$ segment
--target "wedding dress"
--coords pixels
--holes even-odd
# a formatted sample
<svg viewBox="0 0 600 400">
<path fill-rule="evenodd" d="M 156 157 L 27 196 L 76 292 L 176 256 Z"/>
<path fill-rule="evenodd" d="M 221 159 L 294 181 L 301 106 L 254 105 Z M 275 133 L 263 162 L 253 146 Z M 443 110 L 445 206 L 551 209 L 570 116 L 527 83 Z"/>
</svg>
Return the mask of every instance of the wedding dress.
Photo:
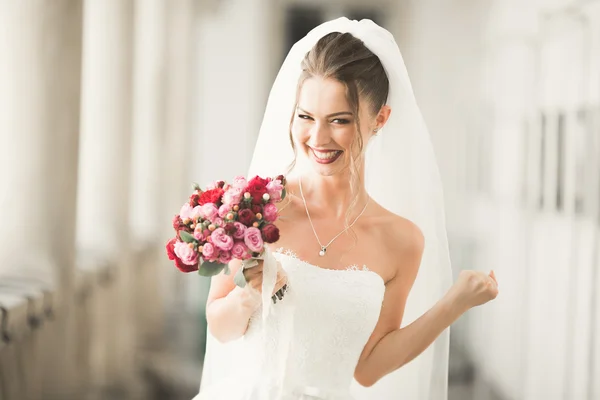
<svg viewBox="0 0 600 400">
<path fill-rule="evenodd" d="M 280 250 L 273 253 L 288 275 L 290 289 L 281 301 L 277 302 L 267 320 L 267 335 L 263 338 L 261 312 L 260 308 L 252 317 L 247 332 L 239 341 L 241 345 L 231 366 L 238 369 L 233 378 L 227 379 L 203 390 L 193 400 L 297 400 L 312 399 L 345 400 L 352 399 L 350 392 L 354 371 L 362 351 L 378 321 L 385 289 L 384 281 L 379 274 L 364 267 L 352 266 L 342 270 L 325 269 L 302 261 L 289 251 Z M 286 324 L 285 318 L 292 318 L 291 324 Z M 285 363 L 278 363 L 279 357 L 284 357 Z"/>
</svg>

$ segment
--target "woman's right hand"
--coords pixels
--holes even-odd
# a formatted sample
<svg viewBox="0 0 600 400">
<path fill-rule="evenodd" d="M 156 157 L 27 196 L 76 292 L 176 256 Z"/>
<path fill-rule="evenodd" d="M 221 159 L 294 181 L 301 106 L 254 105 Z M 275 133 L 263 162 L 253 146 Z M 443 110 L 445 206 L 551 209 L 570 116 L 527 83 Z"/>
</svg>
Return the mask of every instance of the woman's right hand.
<svg viewBox="0 0 600 400">
<path fill-rule="evenodd" d="M 262 294 L 263 270 L 263 260 L 258 260 L 258 265 L 250 268 L 244 269 L 243 273 L 248 285 Z M 280 262 L 277 262 L 277 273 L 276 280 L 273 292 L 271 295 L 273 295 L 283 287 L 287 282 L 287 275 L 285 271 L 282 267 Z"/>
</svg>

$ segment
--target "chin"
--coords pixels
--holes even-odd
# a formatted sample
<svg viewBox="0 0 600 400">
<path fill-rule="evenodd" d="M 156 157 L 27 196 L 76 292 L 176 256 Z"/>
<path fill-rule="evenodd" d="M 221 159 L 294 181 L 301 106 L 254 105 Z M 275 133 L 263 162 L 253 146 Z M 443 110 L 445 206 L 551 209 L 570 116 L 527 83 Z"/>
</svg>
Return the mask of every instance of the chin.
<svg viewBox="0 0 600 400">
<path fill-rule="evenodd" d="M 312 154 L 305 154 L 305 161 L 311 170 L 315 172 L 315 173 L 324 177 L 328 177 L 337 175 L 342 173 L 347 170 L 346 166 L 344 162 L 344 157 L 341 157 L 329 164 L 324 164 L 317 161 Z"/>
</svg>

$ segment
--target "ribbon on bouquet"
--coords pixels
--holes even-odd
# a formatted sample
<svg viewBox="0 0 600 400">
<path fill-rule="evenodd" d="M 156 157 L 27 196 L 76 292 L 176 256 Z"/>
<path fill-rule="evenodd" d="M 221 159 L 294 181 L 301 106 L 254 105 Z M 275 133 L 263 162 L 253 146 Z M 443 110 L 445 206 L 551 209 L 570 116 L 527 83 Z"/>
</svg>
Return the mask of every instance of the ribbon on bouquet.
<svg viewBox="0 0 600 400">
<path fill-rule="evenodd" d="M 260 371 L 269 378 L 270 382 L 263 382 L 267 385 L 261 389 L 269 393 L 274 389 L 280 391 L 276 398 L 284 399 L 290 390 L 288 383 L 294 386 L 294 382 L 287 382 L 291 377 L 287 375 L 289 353 L 293 336 L 295 303 L 295 297 L 293 291 L 286 293 L 285 301 L 279 302 L 277 310 L 274 309 L 275 305 L 271 300 L 277 279 L 278 261 L 267 245 L 260 257 L 263 261 L 263 277 L 261 289 L 262 315 L 262 325 L 261 329 L 263 349 L 263 354 L 270 354 L 267 346 L 271 343 L 269 330 L 271 326 L 266 319 L 273 313 L 279 312 L 278 318 L 280 323 L 276 331 L 278 345 L 276 354 L 269 358 L 266 366 L 270 371 Z M 234 280 L 238 286 L 245 286 L 246 282 L 242 270 L 258 265 L 257 259 L 245 260 Z M 315 388 L 311 387 L 306 394 L 318 399 L 324 393 L 315 393 Z"/>
<path fill-rule="evenodd" d="M 272 294 L 274 290 L 277 278 L 277 272 L 278 268 L 276 260 L 268 246 L 265 245 L 263 255 L 263 268 L 262 293 L 262 313 L 263 327 L 265 326 L 267 317 L 269 316 L 272 311 L 273 304 L 271 300 Z"/>
<path fill-rule="evenodd" d="M 243 288 L 245 287 L 247 283 L 242 271 L 258 266 L 258 260 L 263 260 L 263 277 L 261 289 L 262 315 L 263 324 L 272 311 L 271 294 L 274 290 L 277 278 L 277 261 L 274 257 L 268 246 L 264 245 L 264 250 L 260 257 L 251 258 L 251 259 L 242 261 L 242 266 L 238 271 L 234 278 L 236 285 Z"/>
</svg>

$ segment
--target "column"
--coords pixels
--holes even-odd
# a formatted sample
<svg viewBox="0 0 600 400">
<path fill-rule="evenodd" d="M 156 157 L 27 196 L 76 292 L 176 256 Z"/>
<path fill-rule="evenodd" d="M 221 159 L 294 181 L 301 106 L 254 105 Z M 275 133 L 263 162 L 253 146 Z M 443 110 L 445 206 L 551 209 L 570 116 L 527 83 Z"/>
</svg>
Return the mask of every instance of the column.
<svg viewBox="0 0 600 400">
<path fill-rule="evenodd" d="M 85 2 L 82 111 L 82 129 L 81 136 L 77 220 L 77 246 L 87 260 L 93 258 L 111 265 L 114 280 L 104 293 L 98 295 L 97 325 L 92 328 L 96 341 L 92 357 L 94 365 L 102 367 L 95 373 L 100 385 L 124 386 L 131 376 L 133 368 L 132 295 L 134 265 L 130 264 L 129 210 L 130 188 L 132 84 L 133 0 L 111 0 L 101 1 L 89 0 Z"/>
<path fill-rule="evenodd" d="M 48 339 L 37 354 L 36 368 L 52 367 L 43 371 L 44 384 L 44 398 L 71 398 L 74 372 L 71 345 L 73 339 L 72 316 L 75 248 L 74 243 L 77 175 L 81 58 L 82 5 L 80 0 L 59 0 L 50 2 L 30 1 L 4 1 L 0 7 L 0 52 L 3 56 L 0 65 L 0 183 L 3 188 L 0 195 L 0 280 L 15 278 L 53 287 L 55 320 L 45 323 L 41 335 Z"/>
<path fill-rule="evenodd" d="M 131 197 L 129 219 L 132 246 L 140 257 L 136 257 L 136 317 L 138 328 L 137 340 L 144 346 L 160 341 L 163 336 L 163 296 L 158 296 L 160 283 L 158 266 L 164 266 L 160 261 L 166 258 L 160 233 L 171 224 L 164 212 L 164 187 L 168 181 L 164 169 L 165 118 L 167 71 L 166 45 L 168 40 L 166 26 L 168 8 L 164 0 L 136 0 L 134 62 L 133 129 Z"/>
</svg>

